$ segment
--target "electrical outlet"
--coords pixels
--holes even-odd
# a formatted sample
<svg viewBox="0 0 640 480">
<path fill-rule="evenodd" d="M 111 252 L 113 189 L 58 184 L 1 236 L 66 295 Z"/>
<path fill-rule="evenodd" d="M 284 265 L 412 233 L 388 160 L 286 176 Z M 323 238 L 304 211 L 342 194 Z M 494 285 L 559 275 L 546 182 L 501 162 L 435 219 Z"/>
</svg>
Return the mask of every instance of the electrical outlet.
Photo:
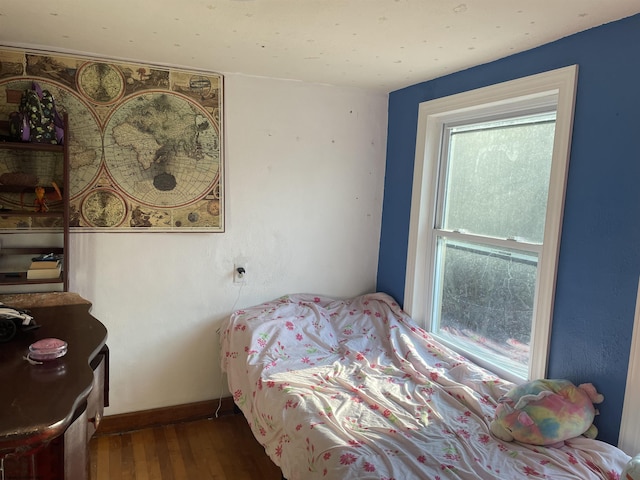
<svg viewBox="0 0 640 480">
<path fill-rule="evenodd" d="M 235 284 L 247 284 L 247 272 L 245 264 L 235 264 L 233 274 L 233 280 Z"/>
</svg>

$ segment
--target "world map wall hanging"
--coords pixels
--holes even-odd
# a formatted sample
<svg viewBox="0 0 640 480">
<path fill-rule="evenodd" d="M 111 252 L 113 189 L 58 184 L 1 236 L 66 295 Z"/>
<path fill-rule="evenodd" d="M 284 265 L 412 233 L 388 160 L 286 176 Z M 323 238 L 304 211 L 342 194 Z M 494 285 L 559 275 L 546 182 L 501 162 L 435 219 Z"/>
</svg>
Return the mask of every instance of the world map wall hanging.
<svg viewBox="0 0 640 480">
<path fill-rule="evenodd" d="M 224 231 L 224 211 L 222 127 L 222 75 L 140 64 L 117 63 L 68 55 L 0 49 L 0 117 L 5 119 L 18 106 L 5 103 L 6 90 L 25 90 L 34 80 L 52 93 L 58 110 L 66 112 L 69 120 L 70 224 L 73 231 L 119 230 L 126 231 Z M 0 168 L 6 154 L 0 151 Z"/>
</svg>

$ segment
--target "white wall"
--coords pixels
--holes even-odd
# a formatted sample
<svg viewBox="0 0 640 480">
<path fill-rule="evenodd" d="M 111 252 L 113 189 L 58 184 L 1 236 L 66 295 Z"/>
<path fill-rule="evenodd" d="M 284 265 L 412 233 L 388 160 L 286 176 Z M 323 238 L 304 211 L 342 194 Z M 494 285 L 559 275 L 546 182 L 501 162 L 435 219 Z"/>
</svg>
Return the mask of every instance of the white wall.
<svg viewBox="0 0 640 480">
<path fill-rule="evenodd" d="M 375 290 L 380 229 L 386 144 L 387 96 L 353 89 L 227 74 L 224 84 L 226 188 L 226 232 L 221 234 L 191 233 L 72 233 L 70 245 L 70 288 L 93 303 L 92 313 L 108 327 L 111 358 L 109 415 L 206 400 L 229 395 L 220 369 L 218 337 L 216 331 L 233 309 L 256 304 L 289 293 L 302 292 L 347 297 Z M 234 262 L 243 258 L 247 260 L 247 285 L 241 288 L 231 280 Z"/>
</svg>

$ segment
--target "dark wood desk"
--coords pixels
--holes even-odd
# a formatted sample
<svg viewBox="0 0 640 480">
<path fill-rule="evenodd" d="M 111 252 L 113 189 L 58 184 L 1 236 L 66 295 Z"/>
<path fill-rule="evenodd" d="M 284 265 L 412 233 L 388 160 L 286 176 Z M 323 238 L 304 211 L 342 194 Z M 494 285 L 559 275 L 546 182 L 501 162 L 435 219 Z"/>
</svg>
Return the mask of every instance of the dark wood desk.
<svg viewBox="0 0 640 480">
<path fill-rule="evenodd" d="M 0 457 L 4 471 L 4 479 L 80 480 L 89 478 L 88 466 L 89 462 L 88 442 L 97 427 L 108 398 L 108 350 L 106 346 L 107 331 L 103 324 L 89 314 L 90 304 L 28 307 L 35 320 L 41 327 L 32 331 L 19 333 L 12 341 L 0 345 Z M 60 338 L 68 343 L 68 353 L 61 358 L 34 366 L 24 359 L 32 342 L 49 337 Z"/>
</svg>

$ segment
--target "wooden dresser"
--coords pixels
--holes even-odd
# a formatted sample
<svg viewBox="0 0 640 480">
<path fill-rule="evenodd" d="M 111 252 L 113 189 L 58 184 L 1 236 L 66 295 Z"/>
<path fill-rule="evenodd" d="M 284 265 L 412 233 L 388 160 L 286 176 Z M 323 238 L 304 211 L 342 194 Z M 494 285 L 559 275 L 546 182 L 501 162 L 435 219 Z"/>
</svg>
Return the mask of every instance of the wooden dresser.
<svg viewBox="0 0 640 480">
<path fill-rule="evenodd" d="M 18 308 L 28 308 L 40 328 L 27 332 L 21 332 L 11 341 L 0 345 L 0 455 L 1 463 L 0 478 L 7 480 L 27 479 L 50 480 L 89 480 L 89 441 L 102 417 L 104 407 L 108 404 L 108 366 L 107 329 L 89 313 L 90 303 L 68 294 L 46 294 L 39 297 L 30 295 L 7 298 L 0 297 L 0 302 Z M 61 358 L 34 365 L 25 359 L 30 344 L 40 339 L 52 337 L 62 339 L 68 343 L 68 353 Z"/>
</svg>

